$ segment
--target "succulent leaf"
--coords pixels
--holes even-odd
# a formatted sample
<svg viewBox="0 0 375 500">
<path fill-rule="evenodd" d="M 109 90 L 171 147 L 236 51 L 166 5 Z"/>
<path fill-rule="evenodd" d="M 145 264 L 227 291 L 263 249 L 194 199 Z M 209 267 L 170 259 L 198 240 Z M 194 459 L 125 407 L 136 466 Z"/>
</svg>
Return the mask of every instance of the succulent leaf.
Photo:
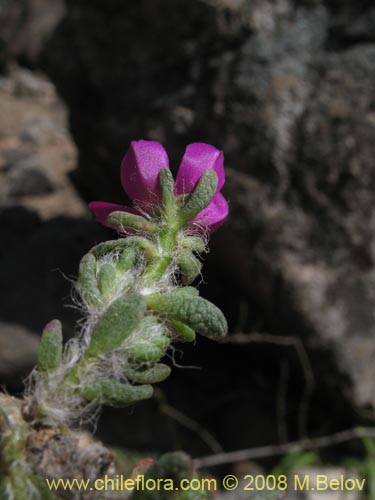
<svg viewBox="0 0 375 500">
<path fill-rule="evenodd" d="M 58 368 L 62 360 L 63 344 L 62 326 L 60 320 L 53 320 L 44 327 L 38 351 L 38 370 L 41 372 L 52 372 Z"/>
<path fill-rule="evenodd" d="M 215 194 L 218 184 L 218 177 L 214 170 L 209 169 L 204 172 L 194 190 L 181 210 L 180 214 L 183 220 L 187 221 L 192 219 L 204 209 L 208 205 Z"/>
<path fill-rule="evenodd" d="M 181 246 L 194 252 L 201 253 L 206 251 L 206 244 L 203 238 L 196 236 L 184 236 L 181 241 Z"/>
<path fill-rule="evenodd" d="M 146 308 L 146 304 L 142 296 L 137 294 L 129 295 L 124 294 L 112 303 L 99 320 L 94 329 L 90 345 L 86 353 L 86 357 L 93 357 L 99 354 L 108 352 L 120 346 L 123 342 L 133 331 L 137 327 L 144 316 Z"/>
<path fill-rule="evenodd" d="M 96 308 L 100 308 L 102 305 L 102 299 L 100 291 L 98 287 L 97 278 L 97 261 L 95 257 L 92 253 L 87 253 L 82 259 L 80 263 L 79 270 L 79 275 L 78 279 L 77 284 L 78 289 L 84 301 L 90 306 Z"/>
<path fill-rule="evenodd" d="M 125 376 L 129 378 L 132 382 L 144 384 L 152 384 L 160 382 L 164 380 L 169 376 L 171 372 L 171 368 L 169 366 L 162 363 L 158 363 L 150 367 L 146 367 L 145 369 L 138 369 L 128 366 L 124 372 Z"/>
<path fill-rule="evenodd" d="M 153 389 L 151 385 L 142 385 L 136 386 L 119 382 L 115 380 L 103 380 L 95 382 L 89 386 L 82 389 L 82 393 L 85 398 L 89 400 L 96 401 L 102 404 L 115 407 L 121 407 L 136 403 L 136 402 L 150 398 L 153 394 Z"/>
<path fill-rule="evenodd" d="M 154 224 L 142 216 L 121 211 L 114 211 L 109 215 L 107 219 L 107 223 L 112 226 L 122 228 L 131 228 L 137 230 L 146 232 L 151 234 L 156 232 L 157 228 Z"/>
<path fill-rule="evenodd" d="M 111 296 L 116 286 L 117 278 L 116 268 L 113 264 L 109 263 L 103 263 L 100 267 L 97 278 L 98 284 L 99 289 L 105 301 L 107 301 Z"/>
<path fill-rule="evenodd" d="M 192 283 L 197 277 L 200 273 L 202 268 L 202 264 L 193 254 L 190 250 L 181 250 L 178 256 L 178 264 L 182 273 L 182 282 L 186 285 Z"/>
<path fill-rule="evenodd" d="M 187 325 L 195 331 L 206 337 L 212 338 L 225 336 L 227 332 L 227 322 L 222 312 L 214 305 L 208 301 L 200 297 L 196 297 L 173 292 L 168 294 L 156 294 L 147 296 L 146 299 L 148 306 L 169 319 L 177 320 Z"/>
<path fill-rule="evenodd" d="M 174 329 L 177 333 L 179 337 L 180 340 L 187 342 L 191 342 L 195 340 L 196 336 L 195 331 L 187 325 L 181 322 L 176 320 L 172 320 L 171 323 Z"/>
</svg>

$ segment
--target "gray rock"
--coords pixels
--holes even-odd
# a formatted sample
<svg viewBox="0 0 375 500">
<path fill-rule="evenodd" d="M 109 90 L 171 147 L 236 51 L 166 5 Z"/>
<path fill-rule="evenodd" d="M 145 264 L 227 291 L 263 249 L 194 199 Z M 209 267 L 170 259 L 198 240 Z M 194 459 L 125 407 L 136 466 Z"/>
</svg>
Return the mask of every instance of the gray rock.
<svg viewBox="0 0 375 500">
<path fill-rule="evenodd" d="M 25 159 L 21 159 L 13 165 L 7 177 L 8 187 L 8 192 L 10 196 L 16 196 L 37 195 L 48 194 L 54 190 L 53 182 L 51 180 L 48 174 L 48 167 L 40 157 L 36 156 L 32 156 Z"/>
<path fill-rule="evenodd" d="M 30 151 L 25 151 L 18 149 L 10 148 L 12 149 L 3 149 L 0 153 L 0 170 L 7 172 L 15 166 L 17 167 L 17 164 L 21 164 L 26 161 L 27 162 L 31 156 Z"/>
<path fill-rule="evenodd" d="M 18 68 L 13 76 L 14 88 L 14 95 L 21 97 L 46 97 L 54 95 L 54 88 L 52 84 L 47 80 L 34 72 L 24 68 Z"/>
<path fill-rule="evenodd" d="M 49 118 L 43 117 L 33 117 L 25 122 L 19 133 L 19 138 L 24 142 L 31 145 L 40 146 L 52 143 L 61 131 Z"/>
<path fill-rule="evenodd" d="M 34 65 L 46 41 L 57 24 L 62 18 L 64 11 L 64 4 L 63 0 L 1 0 L 0 5 L 0 65 L 6 65 L 22 57 L 23 60 Z"/>
<path fill-rule="evenodd" d="M 21 375 L 25 376 L 26 373 L 35 366 L 37 358 L 37 351 L 39 343 L 39 336 L 22 326 L 17 324 L 0 322 L 0 379 L 9 379 L 13 377 Z"/>
</svg>

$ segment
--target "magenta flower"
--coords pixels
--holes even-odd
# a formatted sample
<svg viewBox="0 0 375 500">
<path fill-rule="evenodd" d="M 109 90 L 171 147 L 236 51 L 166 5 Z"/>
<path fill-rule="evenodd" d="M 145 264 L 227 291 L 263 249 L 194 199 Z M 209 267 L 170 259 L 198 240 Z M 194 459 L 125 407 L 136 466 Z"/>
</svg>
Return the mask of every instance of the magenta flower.
<svg viewBox="0 0 375 500">
<path fill-rule="evenodd" d="M 94 201 L 89 204 L 89 208 L 93 211 L 100 223 L 109 226 L 107 219 L 110 214 L 115 211 L 122 211 L 134 214 L 152 214 L 156 206 L 160 206 L 161 198 L 159 179 L 160 171 L 165 168 L 169 168 L 169 162 L 167 154 L 163 146 L 157 142 L 140 140 L 133 141 L 121 164 L 121 181 L 125 192 L 139 209 L 124 206 L 111 203 Z M 189 224 L 213 232 L 223 223 L 228 214 L 228 204 L 220 192 L 225 181 L 224 170 L 224 160 L 223 153 L 211 145 L 200 143 L 195 143 L 187 146 L 186 150 L 180 165 L 175 184 L 175 196 L 190 194 L 193 191 L 202 175 L 207 169 L 213 169 L 218 177 L 218 185 L 216 193 L 207 207 L 192 219 Z"/>
</svg>

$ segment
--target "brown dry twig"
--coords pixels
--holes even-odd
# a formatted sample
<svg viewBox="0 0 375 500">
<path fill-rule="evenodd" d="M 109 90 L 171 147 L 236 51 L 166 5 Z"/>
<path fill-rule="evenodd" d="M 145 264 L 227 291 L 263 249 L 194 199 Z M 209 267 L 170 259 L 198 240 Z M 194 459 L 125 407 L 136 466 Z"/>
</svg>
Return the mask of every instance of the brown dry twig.
<svg viewBox="0 0 375 500">
<path fill-rule="evenodd" d="M 329 435 L 311 439 L 307 438 L 299 441 L 295 441 L 279 445 L 272 445 L 235 451 L 198 458 L 194 460 L 194 465 L 197 469 L 242 461 L 286 454 L 291 451 L 296 449 L 301 450 L 308 450 L 324 448 L 350 441 L 354 439 L 371 438 L 375 438 L 375 428 L 364 427 L 345 430 Z"/>
<path fill-rule="evenodd" d="M 175 408 L 168 403 L 167 402 L 165 396 L 160 389 L 155 390 L 155 397 L 159 404 L 159 408 L 160 412 L 177 422 L 194 433 L 215 453 L 220 453 L 224 450 L 215 437 L 200 424 L 196 421 Z"/>
</svg>

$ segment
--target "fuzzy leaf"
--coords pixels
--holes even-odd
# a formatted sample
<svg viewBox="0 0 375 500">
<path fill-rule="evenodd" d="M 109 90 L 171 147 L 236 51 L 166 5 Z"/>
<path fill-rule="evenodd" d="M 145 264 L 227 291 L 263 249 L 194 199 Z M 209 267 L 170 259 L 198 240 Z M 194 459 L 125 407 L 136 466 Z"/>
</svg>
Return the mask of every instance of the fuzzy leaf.
<svg viewBox="0 0 375 500">
<path fill-rule="evenodd" d="M 181 208 L 180 213 L 182 220 L 187 221 L 192 219 L 208 205 L 215 194 L 218 184 L 218 177 L 215 171 L 211 169 L 204 172 L 191 195 L 184 206 Z"/>
<path fill-rule="evenodd" d="M 164 210 L 168 213 L 174 211 L 176 205 L 174 193 L 174 180 L 171 172 L 169 168 L 165 168 L 160 171 L 159 179 L 161 190 Z"/>
<path fill-rule="evenodd" d="M 135 386 L 118 382 L 114 380 L 101 380 L 103 381 L 94 382 L 90 387 L 86 387 L 82 390 L 82 394 L 86 399 L 99 402 L 99 403 L 115 407 L 121 407 L 136 403 L 136 402 L 150 398 L 153 394 L 153 389 L 151 385 L 143 385 Z"/>
<path fill-rule="evenodd" d="M 143 252 L 147 258 L 154 258 L 158 253 L 156 245 L 149 239 L 144 237 L 138 236 L 132 236 L 127 238 L 126 239 L 129 246 L 139 251 L 139 250 Z"/>
<path fill-rule="evenodd" d="M 169 376 L 171 372 L 171 368 L 165 364 L 159 363 L 149 368 L 142 369 L 138 369 L 130 367 L 127 367 L 124 373 L 126 377 L 127 377 L 133 382 L 145 384 L 152 384 L 160 382 L 164 380 Z"/>
<path fill-rule="evenodd" d="M 108 224 L 114 227 L 125 228 L 131 228 L 137 230 L 144 231 L 151 234 L 156 232 L 157 228 L 153 223 L 149 221 L 144 217 L 126 212 L 120 211 L 114 211 L 108 216 L 107 221 Z"/>
<path fill-rule="evenodd" d="M 154 257 L 157 253 L 157 249 L 154 243 L 149 239 L 144 237 L 138 236 L 129 236 L 126 238 L 121 238 L 117 240 L 114 240 L 100 243 L 91 249 L 90 252 L 94 254 L 98 258 L 99 258 L 112 253 L 117 254 L 121 253 L 122 256 L 124 252 L 142 251 L 146 257 L 150 258 Z M 134 262 L 130 265 L 133 266 Z"/>
<path fill-rule="evenodd" d="M 181 243 L 182 247 L 190 250 L 194 252 L 201 253 L 206 251 L 206 244 L 203 238 L 201 238 L 197 236 L 184 236 L 181 241 Z"/>
<path fill-rule="evenodd" d="M 89 357 L 97 356 L 98 354 L 108 352 L 120 346 L 123 342 L 139 324 L 143 317 L 146 309 L 146 303 L 141 295 L 134 294 L 132 295 L 124 295 L 120 297 L 112 303 L 98 322 L 94 330 L 89 348 L 85 355 Z"/>
<path fill-rule="evenodd" d="M 200 274 L 202 266 L 201 262 L 196 258 L 190 250 L 183 250 L 179 252 L 178 259 L 178 264 L 181 270 L 182 274 L 182 280 L 185 285 L 192 283 L 199 274 Z"/>
<path fill-rule="evenodd" d="M 61 322 L 58 320 L 53 320 L 44 327 L 38 351 L 38 370 L 41 372 L 52 372 L 58 368 L 62 360 L 63 344 L 62 346 L 63 339 Z"/>
<path fill-rule="evenodd" d="M 100 292 L 97 281 L 97 262 L 95 256 L 91 253 L 87 253 L 82 259 L 80 263 L 79 270 L 79 275 L 78 279 L 77 284 L 78 289 L 84 301 L 90 306 L 96 308 L 100 308 L 102 305 L 102 300 Z"/>
<path fill-rule="evenodd" d="M 184 295 L 193 296 L 199 296 L 199 292 L 197 288 L 190 286 L 186 286 L 184 287 L 178 288 L 173 291 L 173 295 L 181 295 L 186 296 Z"/>
<path fill-rule="evenodd" d="M 103 263 L 100 268 L 97 277 L 98 285 L 99 289 L 104 299 L 107 300 L 111 297 L 116 286 L 117 276 L 116 269 L 113 264 L 109 263 Z"/>
<path fill-rule="evenodd" d="M 89 253 L 93 253 L 98 259 L 104 255 L 112 253 L 116 253 L 121 251 L 129 246 L 129 238 L 120 238 L 116 240 L 111 240 L 100 243 L 92 248 Z"/>
<path fill-rule="evenodd" d="M 135 249 L 131 247 L 129 247 L 124 250 L 119 257 L 116 267 L 117 271 L 120 273 L 124 273 L 134 267 L 137 257 L 137 253 Z"/>
<path fill-rule="evenodd" d="M 150 342 L 142 342 L 128 347 L 128 351 L 129 355 L 139 361 L 145 362 L 149 362 L 153 361 L 155 362 L 160 360 L 164 353 L 163 347 L 159 347 Z"/>
<path fill-rule="evenodd" d="M 176 320 L 172 320 L 171 323 L 182 341 L 191 342 L 195 340 L 196 336 L 195 332 L 188 326 L 187 325 Z"/>
<path fill-rule="evenodd" d="M 164 335 L 160 335 L 162 336 L 157 336 L 153 337 L 150 339 L 150 343 L 159 348 L 164 350 L 164 349 L 170 345 L 171 341 L 172 340 L 168 337 Z"/>
<path fill-rule="evenodd" d="M 207 337 L 212 338 L 225 336 L 227 332 L 227 322 L 222 312 L 214 305 L 208 301 L 200 297 L 191 296 L 173 292 L 169 294 L 157 294 L 146 296 L 145 298 L 149 307 L 171 319 L 179 321 L 187 325 L 195 331 Z"/>
</svg>

